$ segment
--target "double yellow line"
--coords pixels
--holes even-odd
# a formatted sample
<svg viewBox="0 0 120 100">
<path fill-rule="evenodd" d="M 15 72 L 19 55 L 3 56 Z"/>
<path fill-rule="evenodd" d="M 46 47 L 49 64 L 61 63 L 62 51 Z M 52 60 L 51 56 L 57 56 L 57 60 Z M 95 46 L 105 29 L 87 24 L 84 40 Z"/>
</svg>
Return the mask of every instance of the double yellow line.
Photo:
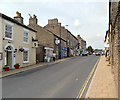
<svg viewBox="0 0 120 100">
<path fill-rule="evenodd" d="M 82 96 L 85 90 L 88 83 L 94 72 L 96 67 L 97 67 L 97 65 L 100 59 L 100 56 L 99 58 L 94 66 L 92 70 L 88 76 L 82 87 L 79 92 L 78 97 L 77 95 L 77 100 L 79 100 Z"/>
</svg>

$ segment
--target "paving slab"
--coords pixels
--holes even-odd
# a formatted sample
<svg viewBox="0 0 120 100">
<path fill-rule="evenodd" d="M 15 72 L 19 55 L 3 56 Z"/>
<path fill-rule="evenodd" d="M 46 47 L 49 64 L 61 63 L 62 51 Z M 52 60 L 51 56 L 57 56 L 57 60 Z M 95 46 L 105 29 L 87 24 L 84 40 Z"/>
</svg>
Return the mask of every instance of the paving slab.
<svg viewBox="0 0 120 100">
<path fill-rule="evenodd" d="M 111 66 L 110 66 L 108 61 L 105 60 L 107 59 L 103 56 L 101 56 L 101 58 L 95 73 L 93 77 L 87 92 L 86 97 L 87 98 L 118 98 L 117 88 L 116 88 L 114 79 L 114 75 L 113 75 L 111 70 Z"/>
</svg>

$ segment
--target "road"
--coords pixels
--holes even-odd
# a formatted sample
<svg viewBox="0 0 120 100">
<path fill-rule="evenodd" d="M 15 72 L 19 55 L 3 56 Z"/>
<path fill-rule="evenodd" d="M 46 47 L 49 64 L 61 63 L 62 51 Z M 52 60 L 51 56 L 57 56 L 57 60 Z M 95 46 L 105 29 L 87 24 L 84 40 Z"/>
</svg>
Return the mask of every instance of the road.
<svg viewBox="0 0 120 100">
<path fill-rule="evenodd" d="M 89 74 L 93 68 L 99 57 L 93 56 L 95 55 L 89 55 L 91 56 L 83 57 L 77 57 L 66 60 L 62 62 L 57 63 L 45 66 L 44 66 L 34 69 L 11 76 L 5 77 L 2 80 L 2 93 L 3 98 L 75 98 L 78 96 L 79 92 L 87 78 Z M 88 85 L 82 96 L 83 99 L 85 95 L 89 84 Z"/>
</svg>

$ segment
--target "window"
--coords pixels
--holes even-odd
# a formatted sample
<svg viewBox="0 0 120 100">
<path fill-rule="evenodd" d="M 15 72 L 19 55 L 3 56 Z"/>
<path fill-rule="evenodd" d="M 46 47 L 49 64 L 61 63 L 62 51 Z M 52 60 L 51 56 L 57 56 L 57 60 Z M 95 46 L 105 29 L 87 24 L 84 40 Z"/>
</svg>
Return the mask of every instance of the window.
<svg viewBox="0 0 120 100">
<path fill-rule="evenodd" d="M 28 60 L 29 54 L 28 50 L 25 50 L 23 53 L 23 57 L 24 63 L 26 63 L 30 60 Z"/>
<path fill-rule="evenodd" d="M 28 43 L 28 32 L 26 31 L 24 31 L 24 42 L 27 43 Z"/>
<path fill-rule="evenodd" d="M 5 26 L 5 38 L 10 39 L 12 39 L 12 27 L 14 26 L 7 24 Z"/>
</svg>

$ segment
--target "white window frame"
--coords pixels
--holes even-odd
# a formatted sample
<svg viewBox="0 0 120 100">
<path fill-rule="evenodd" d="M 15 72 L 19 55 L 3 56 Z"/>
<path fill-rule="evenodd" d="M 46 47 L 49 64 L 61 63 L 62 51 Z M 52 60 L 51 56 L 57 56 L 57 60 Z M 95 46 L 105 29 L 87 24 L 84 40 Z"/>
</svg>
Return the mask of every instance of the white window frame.
<svg viewBox="0 0 120 100">
<path fill-rule="evenodd" d="M 24 53 L 23 51 L 23 63 L 29 63 L 29 52 L 29 48 L 24 48 L 24 51 L 27 51 L 28 51 L 28 61 L 24 61 Z"/>
<path fill-rule="evenodd" d="M 13 26 L 14 24 L 6 20 L 4 20 L 5 24 L 4 25 L 4 35 L 5 39 L 9 40 L 13 40 Z M 12 26 L 12 37 L 11 35 L 12 38 L 5 37 L 6 32 L 5 34 L 6 30 L 6 25 L 8 25 Z"/>
<path fill-rule="evenodd" d="M 23 29 L 23 43 L 28 44 L 29 44 L 29 30 L 25 29 Z M 27 32 L 28 34 L 28 41 L 26 43 L 24 40 L 24 33 Z"/>
</svg>

